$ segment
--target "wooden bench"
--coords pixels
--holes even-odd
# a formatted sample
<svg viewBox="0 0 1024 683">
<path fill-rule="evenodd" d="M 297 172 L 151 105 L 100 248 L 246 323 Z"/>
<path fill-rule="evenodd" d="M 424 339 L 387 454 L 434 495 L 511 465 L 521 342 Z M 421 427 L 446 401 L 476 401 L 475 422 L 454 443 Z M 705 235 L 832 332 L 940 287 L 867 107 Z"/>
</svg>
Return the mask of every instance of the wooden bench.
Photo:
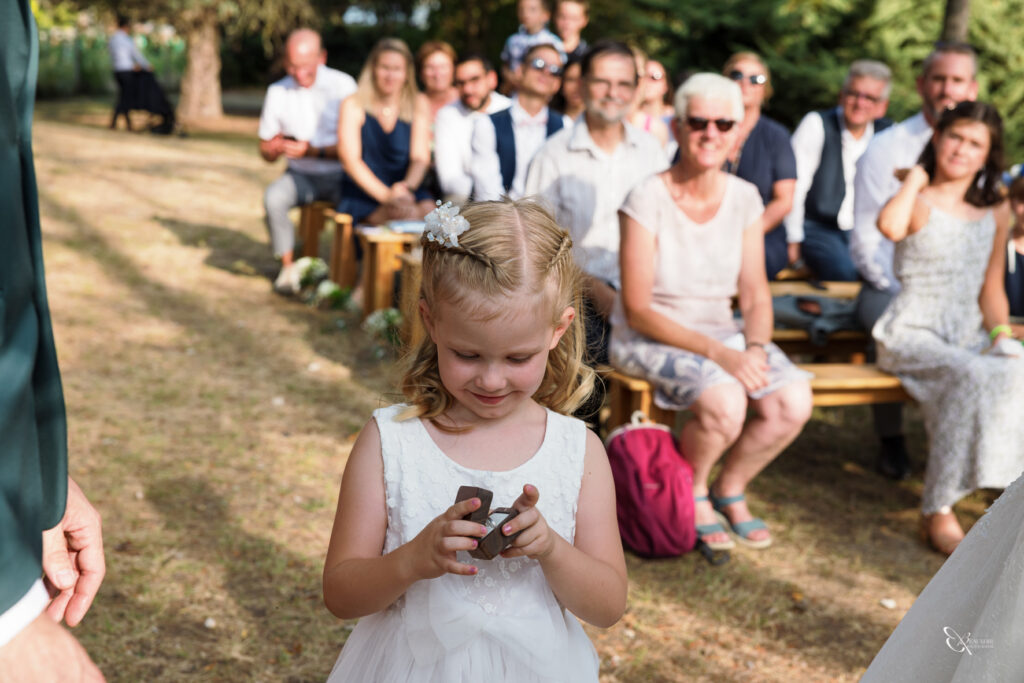
<svg viewBox="0 0 1024 683">
<path fill-rule="evenodd" d="M 868 364 L 830 363 L 802 364 L 798 367 L 814 374 L 810 382 L 815 406 L 843 406 L 906 401 L 910 400 L 899 379 Z M 614 370 L 603 374 L 606 384 L 610 410 L 608 425 L 609 429 L 628 423 L 633 412 L 637 410 L 643 411 L 654 421 L 670 425 L 674 424 L 675 411 L 664 410 L 654 403 L 652 386 L 644 379 L 629 376 Z"/>
<path fill-rule="evenodd" d="M 419 312 L 419 304 L 422 276 L 422 259 L 419 250 L 415 249 L 411 252 L 402 254 L 398 257 L 401 263 L 400 287 L 399 298 L 403 320 L 401 330 L 401 338 L 406 348 L 415 348 L 426 334 Z"/>
<path fill-rule="evenodd" d="M 397 232 L 381 227 L 360 227 L 355 231 L 363 248 L 363 318 L 379 309 L 392 307 L 394 296 L 394 275 L 403 266 L 399 258 L 401 254 L 410 251 L 412 247 L 420 238 L 419 234 Z"/>
<path fill-rule="evenodd" d="M 356 261 L 353 246 L 353 221 L 351 215 L 336 212 L 330 202 L 318 201 L 301 207 L 298 230 L 302 245 L 302 256 L 315 257 L 319 256 L 319 237 L 329 221 L 335 224 L 334 236 L 332 240 L 329 261 L 329 278 L 340 286 L 351 288 L 356 285 Z"/>
</svg>

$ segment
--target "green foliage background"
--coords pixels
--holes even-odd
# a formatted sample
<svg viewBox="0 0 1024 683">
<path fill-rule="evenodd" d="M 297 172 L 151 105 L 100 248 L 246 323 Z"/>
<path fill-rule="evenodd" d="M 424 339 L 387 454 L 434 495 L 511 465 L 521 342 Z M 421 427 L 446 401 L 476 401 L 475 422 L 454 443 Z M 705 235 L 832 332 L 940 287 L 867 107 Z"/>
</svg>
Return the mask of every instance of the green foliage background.
<svg viewBox="0 0 1024 683">
<path fill-rule="evenodd" d="M 891 66 L 895 79 L 889 114 L 898 121 L 916 111 L 919 103 L 914 84 L 920 63 L 940 34 L 945 0 L 717 0 L 711 4 L 683 0 L 591 0 L 591 21 L 583 36 L 592 42 L 602 36 L 630 41 L 665 63 L 671 75 L 691 70 L 717 70 L 733 51 L 751 49 L 762 54 L 771 68 L 775 92 L 765 111 L 792 129 L 807 111 L 833 105 L 849 62 L 859 58 L 876 58 Z M 409 18 L 422 0 L 168 0 L 40 0 L 37 12 L 41 27 L 69 21 L 73 8 L 93 7 L 107 12 L 115 5 L 137 18 L 172 20 L 174 13 L 206 7 L 217 10 L 224 30 L 222 83 L 225 87 L 262 86 L 281 75 L 276 57 L 284 34 L 304 21 L 323 31 L 330 65 L 357 75 L 370 46 L 379 38 L 391 34 L 404 38 L 414 50 L 427 39 L 445 39 L 458 50 L 479 50 L 496 60 L 506 37 L 518 28 L 514 0 L 426 0 L 431 12 L 426 27 L 410 26 Z M 981 98 L 997 104 L 1005 119 L 1010 160 L 1024 158 L 1024 0 L 972 0 L 969 41 L 979 49 Z M 345 25 L 341 17 L 351 5 L 376 14 L 376 25 Z M 101 77 L 103 58 L 93 44 L 84 70 L 87 83 Z M 62 48 L 43 62 L 58 70 L 69 49 Z M 174 63 L 170 63 L 163 80 L 174 84 Z M 58 82 L 54 94 L 64 94 Z"/>
</svg>

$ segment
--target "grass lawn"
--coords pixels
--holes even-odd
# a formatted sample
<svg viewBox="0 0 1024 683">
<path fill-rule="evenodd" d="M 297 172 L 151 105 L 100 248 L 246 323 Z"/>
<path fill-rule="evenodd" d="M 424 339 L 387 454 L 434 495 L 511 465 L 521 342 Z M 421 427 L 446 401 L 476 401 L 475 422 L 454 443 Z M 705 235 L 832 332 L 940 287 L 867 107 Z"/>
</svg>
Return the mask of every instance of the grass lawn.
<svg viewBox="0 0 1024 683">
<path fill-rule="evenodd" d="M 283 170 L 257 156 L 254 119 L 230 119 L 214 132 L 173 139 L 107 129 L 109 102 L 41 103 L 34 133 L 50 299 L 68 407 L 72 473 L 103 515 L 108 575 L 94 606 L 77 634 L 111 681 L 323 681 L 353 624 L 337 621 L 321 604 L 320 576 L 341 473 L 353 438 L 373 409 L 393 397 L 392 357 L 380 361 L 355 316 L 318 311 L 271 293 L 270 279 L 276 271 L 262 220 L 261 190 Z M 629 557 L 630 599 L 627 614 L 613 629 L 588 629 L 601 655 L 603 681 L 855 681 L 942 561 L 917 540 L 917 508 L 925 441 L 916 409 L 907 410 L 916 478 L 898 485 L 873 473 L 875 446 L 867 408 L 819 410 L 798 441 L 758 480 L 750 493 L 753 509 L 770 522 L 776 542 L 768 551 L 736 550 L 730 564 L 714 569 L 696 555 L 658 562 Z M 959 507 L 972 522 L 993 496 L 980 493 Z"/>
</svg>

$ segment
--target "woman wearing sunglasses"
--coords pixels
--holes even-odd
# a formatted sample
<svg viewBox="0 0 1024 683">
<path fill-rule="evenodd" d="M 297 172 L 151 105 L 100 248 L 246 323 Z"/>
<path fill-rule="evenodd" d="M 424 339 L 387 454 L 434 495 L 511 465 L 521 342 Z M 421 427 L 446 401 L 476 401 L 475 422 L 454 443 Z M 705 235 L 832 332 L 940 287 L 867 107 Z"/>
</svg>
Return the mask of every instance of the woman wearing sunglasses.
<svg viewBox="0 0 1024 683">
<path fill-rule="evenodd" d="M 692 76 L 677 90 L 672 130 L 680 149 L 678 161 L 669 169 L 642 182 L 631 192 L 620 210 L 622 290 L 613 310 L 610 360 L 620 371 L 647 379 L 656 389 L 656 403 L 665 409 L 689 409 L 695 416 L 681 430 L 680 445 L 693 470 L 697 529 L 700 539 L 715 550 L 734 546 L 727 529 L 743 544 L 762 549 L 771 544 L 771 535 L 764 522 L 751 516 L 743 495 L 750 481 L 796 437 L 811 414 L 811 395 L 806 373 L 795 367 L 771 341 L 773 322 L 770 293 L 764 267 L 763 206 L 757 187 L 721 170 L 736 140 L 744 109 L 739 86 L 718 74 L 704 73 Z M 714 483 L 709 484 L 710 469 L 729 451 Z M 742 323 L 732 316 L 732 298 L 738 294 Z"/>
<path fill-rule="evenodd" d="M 782 221 L 791 209 L 796 183 L 796 160 L 790 144 L 790 133 L 783 125 L 762 114 L 761 109 L 772 93 L 770 71 L 762 59 L 753 52 L 739 52 L 730 57 L 723 69 L 723 74 L 740 85 L 744 111 L 734 146 L 727 158 L 726 169 L 756 186 L 765 205 L 765 261 L 768 279 L 773 279 L 788 263 L 786 236 Z"/>
</svg>

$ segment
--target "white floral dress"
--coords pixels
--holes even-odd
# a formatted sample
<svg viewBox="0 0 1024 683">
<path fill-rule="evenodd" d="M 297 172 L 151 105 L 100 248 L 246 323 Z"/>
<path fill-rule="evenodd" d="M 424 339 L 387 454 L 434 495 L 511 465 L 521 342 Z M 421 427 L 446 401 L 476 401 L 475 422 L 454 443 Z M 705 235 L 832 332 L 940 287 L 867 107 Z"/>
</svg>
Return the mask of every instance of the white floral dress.
<svg viewBox="0 0 1024 683">
<path fill-rule="evenodd" d="M 598 660 L 594 649 L 576 618 L 557 602 L 537 561 L 524 558 L 477 560 L 460 551 L 459 560 L 480 567 L 476 576 L 447 575 L 415 583 L 388 609 L 361 619 L 347 640 L 328 682 L 356 682 L 477 683 L 481 681 L 552 682 L 598 681 Z M 572 543 L 575 530 L 575 515 L 583 471 L 586 431 L 584 422 L 549 411 L 544 442 L 530 460 L 509 471 L 495 472 L 469 469 L 454 462 L 439 449 L 419 419 L 395 420 L 405 406 L 399 405 L 377 410 L 374 414 L 381 436 L 388 524 L 384 549 L 385 554 L 413 539 L 427 524 L 452 504 L 461 485 L 485 487 L 494 493 L 492 507 L 509 507 L 520 496 L 525 483 L 535 484 L 541 494 L 538 507 L 551 529 Z"/>
<path fill-rule="evenodd" d="M 995 221 L 991 210 L 978 220 L 961 219 L 932 206 L 926 226 L 895 245 L 894 271 L 903 286 L 872 330 L 878 345 L 878 366 L 899 376 L 909 394 L 920 403 L 930 443 L 922 505 L 923 513 L 930 514 L 980 488 L 1004 488 L 1024 471 L 1024 359 L 982 354 L 990 343 L 983 325 L 978 300 L 995 237 Z"/>
</svg>

